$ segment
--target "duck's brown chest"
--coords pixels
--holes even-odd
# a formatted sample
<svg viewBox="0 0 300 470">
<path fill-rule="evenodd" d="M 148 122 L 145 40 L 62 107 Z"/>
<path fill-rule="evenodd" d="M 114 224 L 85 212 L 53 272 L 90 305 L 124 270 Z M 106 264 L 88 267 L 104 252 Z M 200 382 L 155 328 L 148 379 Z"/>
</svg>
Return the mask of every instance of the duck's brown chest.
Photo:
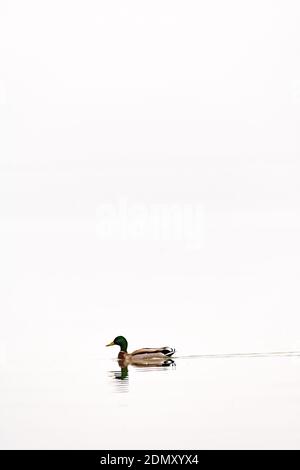
<svg viewBox="0 0 300 470">
<path fill-rule="evenodd" d="M 118 359 L 123 360 L 125 360 L 126 356 L 126 352 L 122 351 L 120 351 L 118 355 Z"/>
</svg>

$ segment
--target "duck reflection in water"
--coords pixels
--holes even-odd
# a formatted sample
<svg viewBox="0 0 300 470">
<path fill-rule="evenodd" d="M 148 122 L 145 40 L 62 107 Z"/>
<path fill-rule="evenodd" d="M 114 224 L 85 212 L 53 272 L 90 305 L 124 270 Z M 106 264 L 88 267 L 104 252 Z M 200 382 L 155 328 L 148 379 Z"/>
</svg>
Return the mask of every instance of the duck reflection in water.
<svg viewBox="0 0 300 470">
<path fill-rule="evenodd" d="M 128 368 L 127 366 L 125 367 L 121 367 L 119 371 L 113 371 L 114 377 L 115 379 L 120 380 L 127 380 L 128 378 Z"/>
<path fill-rule="evenodd" d="M 129 364 L 119 359 L 118 363 L 120 370 L 111 371 L 115 380 L 121 381 L 118 385 L 118 392 L 128 392 L 129 371 Z M 161 370 L 171 366 L 176 366 L 175 361 L 169 358 L 164 360 L 156 361 L 147 361 L 136 363 L 131 363 L 130 366 L 135 367 L 133 368 L 138 368 L 142 371 L 149 372 L 159 368 Z"/>
</svg>

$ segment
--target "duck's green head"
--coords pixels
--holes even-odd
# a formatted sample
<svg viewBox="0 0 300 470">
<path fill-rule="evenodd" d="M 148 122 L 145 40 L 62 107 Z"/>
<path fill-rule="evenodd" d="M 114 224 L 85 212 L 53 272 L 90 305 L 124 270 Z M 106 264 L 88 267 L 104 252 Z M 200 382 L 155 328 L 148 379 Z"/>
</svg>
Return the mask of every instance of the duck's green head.
<svg viewBox="0 0 300 470">
<path fill-rule="evenodd" d="M 106 345 L 107 346 L 111 346 L 116 345 L 120 346 L 121 350 L 122 351 L 127 352 L 127 350 L 128 344 L 126 338 L 122 336 L 117 336 L 112 342 Z"/>
</svg>

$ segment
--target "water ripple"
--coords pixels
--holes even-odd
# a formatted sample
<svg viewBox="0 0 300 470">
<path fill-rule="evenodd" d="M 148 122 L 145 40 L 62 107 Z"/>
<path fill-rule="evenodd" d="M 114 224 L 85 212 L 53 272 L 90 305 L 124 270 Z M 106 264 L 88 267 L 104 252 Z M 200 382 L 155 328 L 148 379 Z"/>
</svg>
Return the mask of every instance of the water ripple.
<svg viewBox="0 0 300 470">
<path fill-rule="evenodd" d="M 238 353 L 206 354 L 195 355 L 179 356 L 175 359 L 212 359 L 235 358 L 257 358 L 280 357 L 300 357 L 300 351 L 294 350 L 292 351 L 283 351 L 261 352 Z"/>
</svg>

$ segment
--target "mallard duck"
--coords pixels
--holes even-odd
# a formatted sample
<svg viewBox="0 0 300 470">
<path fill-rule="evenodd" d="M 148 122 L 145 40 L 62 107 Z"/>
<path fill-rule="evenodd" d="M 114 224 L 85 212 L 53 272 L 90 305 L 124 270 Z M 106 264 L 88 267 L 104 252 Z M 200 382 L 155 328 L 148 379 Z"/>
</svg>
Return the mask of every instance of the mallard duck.
<svg viewBox="0 0 300 470">
<path fill-rule="evenodd" d="M 130 364 L 141 365 L 152 365 L 161 365 L 165 363 L 168 359 L 171 356 L 175 353 L 175 349 L 169 347 L 151 348 L 144 348 L 136 350 L 131 353 L 127 353 L 128 343 L 125 337 L 121 336 L 117 336 L 112 342 L 106 345 L 107 347 L 116 345 L 120 347 L 120 350 L 118 356 L 118 360 L 124 365 Z"/>
</svg>

